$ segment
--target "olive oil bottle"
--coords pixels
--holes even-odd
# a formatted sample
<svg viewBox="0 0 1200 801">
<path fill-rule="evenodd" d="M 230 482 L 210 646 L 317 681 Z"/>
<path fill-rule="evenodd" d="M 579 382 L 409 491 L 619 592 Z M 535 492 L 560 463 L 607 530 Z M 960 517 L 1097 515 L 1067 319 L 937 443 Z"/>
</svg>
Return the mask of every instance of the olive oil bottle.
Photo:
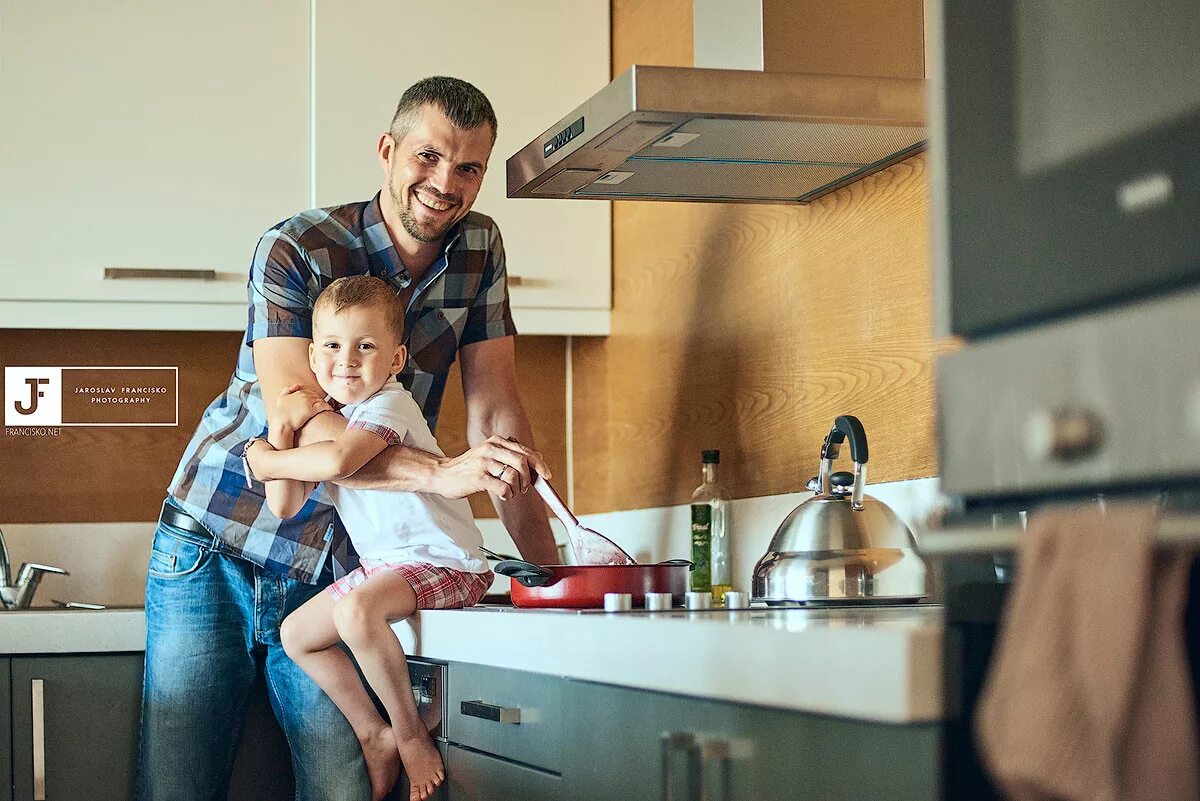
<svg viewBox="0 0 1200 801">
<path fill-rule="evenodd" d="M 691 501 L 691 525 L 692 559 L 695 567 L 690 576 L 690 590 L 700 592 L 712 592 L 714 605 L 723 605 L 725 592 L 731 589 L 730 550 L 728 519 L 728 496 L 717 480 L 717 469 L 720 459 L 719 450 L 703 450 L 702 454 L 703 482 L 693 493 Z"/>
</svg>

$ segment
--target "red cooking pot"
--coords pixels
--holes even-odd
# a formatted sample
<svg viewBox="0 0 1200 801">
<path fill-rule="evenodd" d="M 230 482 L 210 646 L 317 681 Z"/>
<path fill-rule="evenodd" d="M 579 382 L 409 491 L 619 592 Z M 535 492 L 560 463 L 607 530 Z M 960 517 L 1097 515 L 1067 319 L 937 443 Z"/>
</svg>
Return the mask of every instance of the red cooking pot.
<svg viewBox="0 0 1200 801">
<path fill-rule="evenodd" d="M 511 597 L 515 606 L 545 608 L 603 608 L 605 593 L 626 593 L 631 595 L 635 605 L 644 604 L 644 597 L 647 592 L 671 593 L 674 604 L 682 603 L 687 587 L 688 572 L 692 569 L 692 563 L 685 560 L 674 560 L 648 565 L 565 565 L 542 566 L 519 560 L 504 560 L 495 565 L 494 572 L 512 578 Z"/>
</svg>

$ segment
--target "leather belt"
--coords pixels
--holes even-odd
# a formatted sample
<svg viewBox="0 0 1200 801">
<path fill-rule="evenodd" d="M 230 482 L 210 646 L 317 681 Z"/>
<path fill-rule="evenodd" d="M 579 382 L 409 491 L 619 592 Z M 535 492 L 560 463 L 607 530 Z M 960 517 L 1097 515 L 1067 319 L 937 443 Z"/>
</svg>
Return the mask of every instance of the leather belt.
<svg viewBox="0 0 1200 801">
<path fill-rule="evenodd" d="M 204 538 L 212 541 L 213 535 L 202 524 L 186 513 L 169 503 L 164 503 L 159 521 Z"/>
</svg>

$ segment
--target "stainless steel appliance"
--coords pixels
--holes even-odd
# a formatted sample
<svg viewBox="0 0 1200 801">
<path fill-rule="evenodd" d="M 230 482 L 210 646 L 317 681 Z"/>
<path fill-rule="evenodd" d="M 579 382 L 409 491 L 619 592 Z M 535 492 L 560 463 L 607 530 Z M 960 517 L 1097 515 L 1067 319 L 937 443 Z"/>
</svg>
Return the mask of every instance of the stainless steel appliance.
<svg viewBox="0 0 1200 801">
<path fill-rule="evenodd" d="M 1115 0 L 1000 0 L 990 3 L 944 0 L 934 6 L 935 67 L 932 110 L 938 318 L 942 332 L 962 336 L 965 347 L 937 363 L 941 487 L 952 499 L 950 532 L 923 538 L 925 552 L 937 555 L 945 593 L 945 665 L 944 798 L 997 799 L 975 751 L 970 721 L 990 663 L 1002 609 L 1015 569 L 1011 556 L 1027 510 L 1066 500 L 1101 503 L 1116 496 L 1160 501 L 1166 508 L 1161 547 L 1196 547 L 1200 540 L 1200 238 L 1200 63 L 1193 44 L 1200 35 L 1200 6 L 1192 0 L 1167 0 L 1153 5 Z M 1194 674 L 1200 661 L 1200 574 L 1194 571 L 1187 627 Z"/>
<path fill-rule="evenodd" d="M 507 161 L 508 197 L 804 203 L 925 149 L 922 3 L 852 4 L 825 2 L 799 4 L 757 0 L 694 0 L 695 68 L 635 66 L 540 134 Z M 849 66 L 813 53 L 832 40 L 854 60 Z"/>
<path fill-rule="evenodd" d="M 916 601 L 926 594 L 926 568 L 907 525 L 884 503 L 864 494 L 869 453 L 865 431 L 858 418 L 847 415 L 838 417 L 820 449 L 819 475 L 809 483 L 816 494 L 796 507 L 779 526 L 766 553 L 755 566 L 752 577 L 752 601 L 776 605 L 836 603 L 900 603 Z M 831 472 L 842 443 L 848 440 L 854 473 Z"/>
<path fill-rule="evenodd" d="M 1166 0 L 1151 11 L 1134 2 L 1078 0 L 973 4 L 946 1 L 943 6 L 943 55 L 934 102 L 939 317 L 944 331 L 964 337 L 968 345 L 937 365 L 943 487 L 969 508 L 1026 506 L 1040 498 L 1150 491 L 1200 482 L 1200 159 L 1200 63 L 1193 44 L 1200 38 L 1200 6 L 1191 0 Z"/>
<path fill-rule="evenodd" d="M 445 681 L 446 668 L 443 664 L 410 658 L 408 662 L 410 683 L 420 718 L 435 740 L 443 743 L 446 739 L 445 723 L 447 710 L 446 706 Z"/>
</svg>

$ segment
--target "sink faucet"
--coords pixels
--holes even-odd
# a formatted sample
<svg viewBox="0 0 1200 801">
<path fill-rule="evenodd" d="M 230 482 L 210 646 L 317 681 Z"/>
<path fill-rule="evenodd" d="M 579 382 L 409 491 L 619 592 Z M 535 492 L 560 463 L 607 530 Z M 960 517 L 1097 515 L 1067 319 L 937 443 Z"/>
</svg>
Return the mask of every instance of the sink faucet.
<svg viewBox="0 0 1200 801">
<path fill-rule="evenodd" d="M 15 584 L 11 582 L 9 554 L 2 530 L 0 530 L 0 609 L 24 609 L 29 607 L 42 576 L 47 573 L 69 575 L 68 571 L 58 567 L 33 563 L 23 563 L 18 573 Z"/>
</svg>

